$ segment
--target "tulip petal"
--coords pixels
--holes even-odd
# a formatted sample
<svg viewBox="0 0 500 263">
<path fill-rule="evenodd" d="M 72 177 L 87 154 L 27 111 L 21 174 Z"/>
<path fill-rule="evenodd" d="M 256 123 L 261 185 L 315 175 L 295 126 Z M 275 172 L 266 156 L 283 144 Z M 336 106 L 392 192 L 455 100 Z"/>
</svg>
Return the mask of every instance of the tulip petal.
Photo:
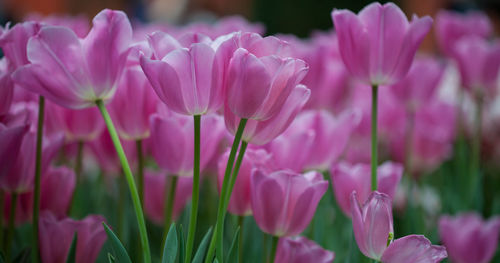
<svg viewBox="0 0 500 263">
<path fill-rule="evenodd" d="M 402 262 L 409 263 L 437 263 L 447 257 L 446 247 L 433 245 L 428 239 L 421 235 L 410 235 L 395 240 L 385 251 L 381 259 L 382 263 L 398 263 Z"/>
</svg>

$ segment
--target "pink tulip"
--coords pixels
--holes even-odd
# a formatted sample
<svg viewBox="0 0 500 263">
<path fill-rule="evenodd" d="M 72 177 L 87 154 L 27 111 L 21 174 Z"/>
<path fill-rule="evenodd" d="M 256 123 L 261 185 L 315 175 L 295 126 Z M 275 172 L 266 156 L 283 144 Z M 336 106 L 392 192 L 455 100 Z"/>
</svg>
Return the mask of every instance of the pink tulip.
<svg viewBox="0 0 500 263">
<path fill-rule="evenodd" d="M 144 180 L 145 193 L 144 202 L 145 214 L 155 223 L 162 226 L 165 222 L 164 220 L 165 212 L 165 198 L 167 189 L 170 187 L 171 177 L 167 176 L 165 172 L 154 172 L 146 170 Z M 190 198 L 192 194 L 192 187 L 193 181 L 192 177 L 179 177 L 177 183 L 175 193 L 172 217 L 175 219 L 179 217 Z"/>
<path fill-rule="evenodd" d="M 262 170 L 257 169 L 253 171 L 251 182 L 251 201 L 253 213 L 256 222 L 263 232 L 279 237 L 299 235 L 306 228 L 313 216 L 320 200 L 328 188 L 328 182 L 324 180 L 321 174 L 315 171 L 304 174 L 300 174 L 284 170 L 265 174 Z"/>
<path fill-rule="evenodd" d="M 269 151 L 273 155 L 273 159 L 278 167 L 282 169 L 289 169 L 298 172 L 303 172 L 305 163 L 308 159 L 310 153 L 314 150 L 313 145 L 316 133 L 313 129 L 306 129 L 306 127 L 300 127 L 300 129 L 296 129 L 290 128 L 283 134 L 270 142 L 270 143 L 266 145 Z"/>
<path fill-rule="evenodd" d="M 30 222 L 32 219 L 33 205 L 33 201 L 32 192 L 28 192 L 24 193 L 18 194 L 16 206 L 16 211 L 14 221 L 14 225 L 17 226 Z M 6 226 L 10 216 L 10 212 L 12 203 L 12 193 L 4 193 L 4 209 L 1 215 L 3 218 L 4 226 Z"/>
<path fill-rule="evenodd" d="M 412 63 L 414 55 L 425 36 L 430 30 L 433 20 L 427 16 L 420 19 L 414 15 L 412 21 L 408 21 L 406 16 L 393 2 L 382 5 L 378 3 L 372 3 L 360 11 L 358 15 L 346 10 L 333 10 L 332 15 L 338 38 L 340 53 L 345 64 L 350 73 L 367 84 L 380 85 L 388 85 L 393 84 L 404 77 L 407 73 Z"/>
<path fill-rule="evenodd" d="M 27 44 L 29 39 L 34 36 L 38 34 L 42 27 L 42 25 L 38 23 L 34 22 L 23 22 L 25 23 L 20 23 L 11 28 L 5 28 L 2 33 L 0 30 L 0 47 L 5 55 L 8 65 L 9 73 L 15 70 L 19 67 L 30 63 L 27 53 Z"/>
<path fill-rule="evenodd" d="M 385 251 L 381 259 L 381 263 L 398 263 L 402 262 L 409 263 L 435 263 L 439 262 L 447 257 L 447 253 L 446 248 L 442 246 L 432 245 L 428 239 L 421 235 L 410 235 L 395 240 Z"/>
<path fill-rule="evenodd" d="M 57 168 L 51 168 L 42 176 L 41 181 L 40 211 L 51 211 L 57 218 L 62 218 L 67 215 L 70 203 L 72 199 L 76 183 L 76 177 L 73 170 L 66 167 L 59 167 Z M 32 196 L 30 199 L 33 200 Z"/>
<path fill-rule="evenodd" d="M 361 207 L 355 191 L 351 195 L 352 221 L 354 234 L 356 241 L 360 250 L 365 256 L 379 261 L 387 247 L 390 235 L 394 233 L 393 226 L 392 208 L 391 199 L 388 195 L 376 191 L 371 193 L 369 197 Z"/>
<path fill-rule="evenodd" d="M 13 99 L 14 91 L 14 84 L 11 78 L 11 75 L 7 68 L 7 59 L 1 59 L 0 62 L 0 120 L 3 115 L 7 114 L 10 108 Z"/>
<path fill-rule="evenodd" d="M 28 41 L 27 56 L 31 64 L 21 67 L 14 73 L 13 77 L 17 84 L 33 92 L 44 96 L 48 99 L 64 107 L 78 109 L 93 106 L 97 100 L 109 100 L 115 91 L 118 80 L 124 68 L 130 50 L 129 48 L 132 35 L 132 30 L 128 19 L 122 11 L 114 11 L 105 9 L 93 19 L 93 27 L 84 39 L 80 39 L 72 30 L 64 27 L 48 26 L 41 29 L 39 33 Z"/>
<path fill-rule="evenodd" d="M 479 12 L 472 12 L 464 14 L 456 12 L 442 10 L 437 14 L 435 24 L 436 39 L 441 50 L 446 56 L 454 56 L 454 48 L 456 44 L 462 37 L 469 36 L 477 36 L 483 38 L 487 38 L 492 34 L 493 28 L 487 15 Z"/>
<path fill-rule="evenodd" d="M 4 124 L 0 123 L 0 181 L 7 177 L 12 173 L 11 170 L 15 167 L 15 163 L 18 158 L 20 158 L 23 153 L 21 150 L 21 146 L 29 130 L 29 125 L 26 124 L 13 127 L 6 127 Z"/>
<path fill-rule="evenodd" d="M 456 60 L 460 71 L 462 85 L 471 92 L 475 97 L 478 93 L 481 95 L 492 96 L 496 94 L 498 85 L 497 84 L 500 68 L 500 42 L 490 43 L 488 41 L 481 38 L 472 36 L 473 37 L 465 37 L 456 43 L 454 51 Z"/>
<path fill-rule="evenodd" d="M 263 149 L 250 149 L 252 148 L 246 150 L 245 154 L 238 173 L 238 176 L 235 183 L 228 206 L 228 211 L 233 214 L 240 216 L 252 215 L 251 202 L 251 191 L 250 187 L 252 170 L 256 168 L 266 171 L 272 170 L 271 168 L 272 156 Z M 230 152 L 229 148 L 219 159 L 218 166 L 218 190 L 221 191 L 224 175 Z"/>
<path fill-rule="evenodd" d="M 286 237 L 280 238 L 278 245 L 274 262 L 277 263 L 303 263 L 307 262 L 322 263 L 332 263 L 334 259 L 335 255 L 333 252 L 324 249 L 314 242 L 304 237 L 298 236 L 300 237 Z"/>
<path fill-rule="evenodd" d="M 193 167 L 193 152 L 194 148 L 193 143 L 194 125 L 190 117 L 171 112 L 163 115 L 156 114 L 151 117 L 151 132 L 150 143 L 153 157 L 161 168 L 165 170 L 170 174 L 181 176 L 191 176 Z M 201 152 L 200 169 L 204 168 L 213 155 L 224 132 L 224 127 L 222 122 L 222 118 L 216 115 L 206 115 L 201 120 L 201 143 L 200 148 Z"/>
<path fill-rule="evenodd" d="M 103 131 L 96 139 L 89 143 L 90 148 L 93 154 L 101 169 L 106 173 L 113 175 L 118 175 L 122 171 L 122 167 L 117 154 L 110 136 L 109 132 Z M 132 141 L 121 140 L 122 147 L 123 147 L 128 160 L 133 169 L 136 164 L 137 160 L 136 143 Z"/>
<path fill-rule="evenodd" d="M 55 15 L 43 16 L 39 14 L 30 14 L 23 20 L 28 21 L 35 21 L 44 24 L 55 26 L 65 26 L 71 29 L 75 32 L 78 37 L 83 38 L 88 34 L 89 30 L 89 19 L 84 15 L 70 16 L 72 15 Z"/>
<path fill-rule="evenodd" d="M 109 106 L 110 114 L 116 126 L 119 136 L 127 140 L 133 140 L 144 139 L 150 136 L 149 117 L 156 111 L 157 103 L 157 98 L 149 82 L 142 71 L 139 67 L 130 67 L 125 70 L 119 83 L 119 87 Z"/>
<path fill-rule="evenodd" d="M 367 201 L 371 193 L 370 176 L 370 164 L 363 164 L 351 165 L 345 162 L 341 162 L 341 163 L 334 165 L 331 171 L 332 186 L 336 200 L 342 210 L 346 216 L 351 217 L 351 213 L 352 209 L 350 200 L 352 192 L 356 191 L 359 202 L 363 203 Z M 403 174 L 403 167 L 401 164 L 389 162 L 386 162 L 379 166 L 378 169 L 377 183 L 379 192 L 388 195 L 390 199 L 393 199 L 398 185 Z"/>
<path fill-rule="evenodd" d="M 172 110 L 178 113 L 188 115 L 200 115 L 215 112 L 222 106 L 223 100 L 223 88 L 217 80 L 220 70 L 215 62 L 215 50 L 212 46 L 209 38 L 201 35 L 186 35 L 178 41 L 167 35 L 161 34 L 155 34 L 149 37 L 149 42 L 155 58 L 151 59 L 141 55 L 140 63 L 143 70 L 159 98 Z M 162 43 L 157 42 L 157 38 L 162 38 Z"/>
<path fill-rule="evenodd" d="M 242 140 L 246 142 L 258 145 L 266 144 L 278 136 L 287 129 L 307 101 L 310 95 L 310 90 L 302 85 L 297 85 L 288 97 L 283 105 L 276 114 L 266 120 L 256 120 L 250 119 L 248 120 L 243 133 Z M 233 135 L 236 133 L 240 120 L 240 118 L 231 111 L 226 103 L 224 113 L 224 118 L 226 127 Z"/>
<path fill-rule="evenodd" d="M 475 213 L 466 213 L 454 217 L 446 216 L 442 216 L 439 221 L 439 232 L 441 239 L 449 254 L 452 261 L 458 263 L 485 263 L 491 261 L 497 249 L 500 227 L 500 218 L 494 217 L 487 221 L 483 221 L 481 217 Z"/>
<path fill-rule="evenodd" d="M 46 114 L 45 112 L 46 119 L 45 123 L 46 127 L 46 132 L 49 134 L 60 132 L 64 132 L 67 142 L 86 142 L 94 140 L 99 135 L 103 132 L 105 126 L 99 109 L 96 107 L 81 109 L 70 109 L 59 106 L 49 101 L 46 104 Z"/>
<path fill-rule="evenodd" d="M 40 253 L 42 262 L 62 263 L 66 261 L 73 238 L 76 232 L 77 236 L 76 255 L 76 263 L 95 262 L 103 244 L 106 239 L 106 234 L 102 224 L 105 220 L 101 215 L 90 215 L 83 219 L 78 221 L 68 218 L 59 220 L 50 213 L 42 213 L 39 223 L 39 233 Z"/>
</svg>

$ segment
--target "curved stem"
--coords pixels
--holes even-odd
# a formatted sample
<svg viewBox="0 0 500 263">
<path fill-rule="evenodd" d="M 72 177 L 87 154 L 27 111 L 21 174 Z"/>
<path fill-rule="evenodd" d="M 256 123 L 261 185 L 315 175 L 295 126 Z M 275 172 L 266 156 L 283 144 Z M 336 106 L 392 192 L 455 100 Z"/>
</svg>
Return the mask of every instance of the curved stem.
<svg viewBox="0 0 500 263">
<path fill-rule="evenodd" d="M 223 263 L 223 246 L 221 246 L 223 241 L 222 233 L 223 231 L 223 222 L 225 213 L 224 204 L 224 197 L 228 189 L 230 180 L 230 176 L 233 168 L 234 162 L 236 155 L 243 133 L 245 127 L 248 120 L 246 119 L 241 119 L 237 130 L 235 135 L 226 167 L 222 186 L 219 200 L 216 225 L 216 230 L 213 235 L 207 252 L 207 256 L 204 263 L 211 263 L 214 255 L 216 244 L 217 246 L 217 258 L 219 263 Z"/>
<path fill-rule="evenodd" d="M 377 190 L 377 169 L 378 161 L 377 152 L 378 148 L 377 135 L 377 115 L 378 93 L 378 85 L 372 85 L 372 101 L 371 124 L 371 190 L 373 191 Z"/>
<path fill-rule="evenodd" d="M 238 224 L 240 231 L 239 236 L 239 240 L 238 241 L 239 243 L 238 248 L 239 246 L 238 257 L 239 263 L 242 263 L 243 257 L 243 245 L 244 223 L 244 216 L 238 216 Z"/>
<path fill-rule="evenodd" d="M 194 154 L 193 177 L 193 184 L 192 203 L 188 234 L 186 248 L 186 252 L 185 263 L 190 263 L 191 261 L 192 251 L 193 247 L 196 228 L 197 220 L 199 193 L 200 169 L 200 137 L 201 115 L 194 115 Z"/>
<path fill-rule="evenodd" d="M 138 187 L 139 197 L 141 201 L 141 205 L 144 206 L 144 157 L 143 153 L 142 140 L 140 140 L 142 139 L 136 140 L 136 148 L 138 161 L 137 174 Z"/>
<path fill-rule="evenodd" d="M 178 176 L 173 175 L 175 176 L 170 176 L 171 178 L 170 184 L 166 183 L 165 184 L 165 202 L 164 223 L 164 229 L 161 248 L 163 248 L 166 241 L 166 238 L 172 221 L 172 217 L 175 197 L 176 189 L 178 180 Z M 169 179 L 167 176 L 167 180 Z"/>
<path fill-rule="evenodd" d="M 102 100 L 97 100 L 96 104 L 100 111 L 103 117 L 120 160 L 124 174 L 128 184 L 131 195 L 136 216 L 139 229 L 140 236 L 143 255 L 144 263 L 151 263 L 151 258 L 149 244 L 146 227 L 145 221 L 141 204 L 137 190 L 131 170 L 126 156 L 117 133 L 115 127 L 107 110 L 106 109 Z"/>
<path fill-rule="evenodd" d="M 39 226 L 38 223 L 39 219 L 40 201 L 40 192 L 41 170 L 42 149 L 43 131 L 45 100 L 43 96 L 40 96 L 39 99 L 38 120 L 37 125 L 37 133 L 36 152 L 35 175 L 34 183 L 33 206 L 33 242 L 32 261 L 36 263 L 39 261 L 39 234 L 38 230 Z"/>
<path fill-rule="evenodd" d="M 15 225 L 15 219 L 17 203 L 18 195 L 15 191 L 11 195 L 11 205 L 10 209 L 8 225 L 8 229 L 6 239 L 6 262 L 9 263 L 11 262 L 12 247 L 13 233 L 14 235 Z"/>
<path fill-rule="evenodd" d="M 270 258 L 269 262 L 272 263 L 274 263 L 277 247 L 279 239 L 279 237 L 273 236 L 272 236 L 272 244 Z"/>
</svg>

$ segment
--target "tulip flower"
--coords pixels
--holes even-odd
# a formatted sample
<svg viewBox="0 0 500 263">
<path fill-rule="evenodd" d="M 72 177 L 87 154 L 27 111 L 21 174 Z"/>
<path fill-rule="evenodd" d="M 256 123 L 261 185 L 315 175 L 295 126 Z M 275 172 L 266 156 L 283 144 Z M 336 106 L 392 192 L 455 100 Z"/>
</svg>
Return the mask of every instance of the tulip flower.
<svg viewBox="0 0 500 263">
<path fill-rule="evenodd" d="M 81 15 L 74 16 L 68 15 L 56 15 L 42 16 L 38 14 L 29 14 L 25 19 L 25 21 L 35 21 L 44 24 L 55 26 L 64 26 L 68 27 L 74 31 L 78 37 L 83 38 L 88 34 L 89 30 L 89 20 L 87 16 Z"/>
<path fill-rule="evenodd" d="M 0 119 L 6 114 L 7 114 L 10 108 L 13 99 L 14 91 L 14 84 L 11 78 L 10 73 L 7 68 L 7 59 L 1 59 L 0 62 Z"/>
<path fill-rule="evenodd" d="M 96 139 L 89 143 L 89 147 L 100 167 L 106 174 L 114 175 L 118 175 L 122 170 L 119 159 L 114 147 L 109 133 L 103 131 Z M 120 140 L 123 147 L 128 160 L 131 163 L 132 167 L 136 165 L 137 161 L 136 146 L 134 142 L 125 140 Z"/>
<path fill-rule="evenodd" d="M 280 238 L 274 261 L 274 263 L 302 263 L 306 262 L 323 263 L 332 263 L 334 259 L 335 255 L 333 252 L 324 249 L 314 242 L 304 237 L 299 236 L 295 238 L 293 237 L 288 237 Z"/>
<path fill-rule="evenodd" d="M 0 180 L 10 175 L 12 170 L 15 166 L 16 160 L 21 157 L 23 153 L 21 150 L 21 146 L 29 130 L 29 125 L 21 125 L 13 127 L 6 127 L 4 124 L 0 123 Z"/>
<path fill-rule="evenodd" d="M 61 263 L 66 262 L 71 244 L 76 232 L 77 238 L 75 261 L 76 263 L 95 262 L 100 251 L 107 237 L 102 224 L 105 220 L 101 215 L 90 215 L 81 220 L 77 221 L 69 218 L 59 220 L 53 215 L 46 212 L 41 215 L 39 223 L 40 255 L 43 262 L 48 262 Z"/>
<path fill-rule="evenodd" d="M 272 156 L 264 150 L 256 148 L 258 149 L 248 149 L 243 158 L 235 184 L 235 189 L 232 193 L 228 206 L 228 211 L 233 214 L 240 216 L 252 215 L 251 202 L 251 192 L 250 185 L 252 170 L 256 168 L 268 171 L 271 170 Z M 218 185 L 219 193 L 221 190 L 226 166 L 230 153 L 228 149 L 219 159 L 218 166 Z"/>
<path fill-rule="evenodd" d="M 12 72 L 17 69 L 17 68 L 30 63 L 28 56 L 27 45 L 30 38 L 38 34 L 43 26 L 39 23 L 35 22 L 23 22 L 25 23 L 20 23 L 11 28 L 5 28 L 2 33 L 0 30 L 0 47 L 5 55 L 7 62 L 9 72 Z"/>
<path fill-rule="evenodd" d="M 436 263 L 441 261 L 447 257 L 447 249 L 443 246 L 432 245 L 428 239 L 421 235 L 410 235 L 395 240 L 391 243 L 382 256 L 381 261 L 383 263 L 398 263 L 402 262 L 409 263 L 419 263 L 423 262 L 430 263 Z"/>
<path fill-rule="evenodd" d="M 439 234 L 443 243 L 446 247 L 452 261 L 456 263 L 466 263 L 473 262 L 482 263 L 491 262 L 497 248 L 500 228 L 500 218 L 496 217 L 483 221 L 481 217 L 475 213 L 466 213 L 454 217 L 448 216 L 442 216 L 439 221 Z"/>
<path fill-rule="evenodd" d="M 462 37 L 473 36 L 477 36 L 483 38 L 487 38 L 492 34 L 493 28 L 491 22 L 486 14 L 479 12 L 460 13 L 456 12 L 442 10 L 436 15 L 435 28 L 435 34 L 440 50 L 447 56 L 453 57 L 456 54 L 454 49 L 456 44 Z"/>
<path fill-rule="evenodd" d="M 273 172 L 268 174 L 261 170 L 257 169 L 253 171 L 251 182 L 251 200 L 253 215 L 258 225 L 263 232 L 279 237 L 298 235 L 306 228 L 313 216 L 320 200 L 328 188 L 328 184 L 318 172 L 309 172 L 304 174 L 300 174 L 286 170 Z"/>
<path fill-rule="evenodd" d="M 41 95 L 61 106 L 76 109 L 94 106 L 97 100 L 108 101 L 116 90 L 118 80 L 124 68 L 129 52 L 129 48 L 132 35 L 132 30 L 126 15 L 120 11 L 106 10 L 99 13 L 93 20 L 93 27 L 85 38 L 81 39 L 69 28 L 54 26 L 45 26 L 27 42 L 27 57 L 30 64 L 21 67 L 14 72 L 13 77 L 14 81 L 24 88 Z"/>
<path fill-rule="evenodd" d="M 358 200 L 362 203 L 368 200 L 371 192 L 370 187 L 370 166 L 367 164 L 363 164 L 351 165 L 345 162 L 341 162 L 341 163 L 334 165 L 331 170 L 332 186 L 336 200 L 342 210 L 346 216 L 351 217 L 352 205 L 350 200 L 352 192 L 356 191 Z M 386 162 L 378 167 L 378 191 L 385 194 L 391 199 L 393 199 L 398 185 L 403 174 L 403 167 L 401 164 L 389 162 Z"/>
</svg>

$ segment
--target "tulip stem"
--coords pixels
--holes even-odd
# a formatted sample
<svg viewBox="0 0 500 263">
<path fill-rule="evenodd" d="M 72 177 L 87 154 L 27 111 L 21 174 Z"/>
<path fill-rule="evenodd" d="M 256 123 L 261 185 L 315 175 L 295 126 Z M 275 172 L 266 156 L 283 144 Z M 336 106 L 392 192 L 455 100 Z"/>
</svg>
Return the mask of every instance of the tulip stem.
<svg viewBox="0 0 500 263">
<path fill-rule="evenodd" d="M 377 135 L 377 115 L 378 93 L 378 85 L 372 85 L 372 101 L 371 124 L 371 190 L 373 191 L 377 190 L 377 169 L 378 161 L 377 152 L 378 148 Z"/>
<path fill-rule="evenodd" d="M 3 214 L 4 210 L 5 194 L 4 192 L 1 188 L 0 191 L 0 212 L 2 212 L 2 216 L 0 216 L 0 250 L 4 249 L 3 248 L 3 238 L 4 230 L 3 225 L 4 227 L 3 217 L 4 219 Z"/>
<path fill-rule="evenodd" d="M 97 100 L 96 104 L 100 111 L 106 124 L 107 128 L 112 140 L 120 160 L 124 174 L 128 184 L 132 199 L 137 221 L 139 229 L 140 236 L 143 255 L 144 263 L 151 263 L 151 258 L 148 238 L 145 221 L 141 204 L 138 193 L 132 173 L 126 156 L 117 133 L 115 127 L 107 110 L 104 105 L 103 100 Z"/>
<path fill-rule="evenodd" d="M 241 164 L 243 160 L 246 149 L 248 145 L 247 141 L 242 141 L 241 144 L 238 155 L 231 178 L 230 179 L 230 183 L 229 188 L 224 197 L 224 208 L 223 210 L 225 215 L 229 203 L 232 192 L 234 188 L 237 177 Z"/>
<path fill-rule="evenodd" d="M 39 227 L 38 223 L 39 219 L 40 201 L 41 168 L 42 152 L 43 129 L 44 117 L 45 104 L 45 100 L 43 96 L 39 96 L 38 120 L 37 125 L 37 132 L 36 153 L 35 174 L 34 183 L 33 206 L 33 241 L 32 262 L 39 262 L 39 233 L 38 229 Z"/>
<path fill-rule="evenodd" d="M 75 170 L 76 180 L 78 184 L 81 180 L 82 167 L 83 155 L 84 142 L 81 140 L 80 139 L 77 143 L 77 153 L 75 165 L 74 170 Z"/>
<path fill-rule="evenodd" d="M 162 244 L 161 248 L 163 249 L 166 239 L 172 220 L 173 209 L 176 190 L 178 179 L 178 177 L 174 175 L 174 176 L 167 177 L 167 180 L 170 179 L 170 184 L 166 183 L 165 184 L 165 202 L 164 223 L 164 230 L 163 235 Z M 161 257 L 164 258 L 164 256 Z"/>
<path fill-rule="evenodd" d="M 126 194 L 127 188 L 125 179 L 123 174 L 117 178 L 119 186 L 118 193 L 118 221 L 117 230 L 118 236 L 121 240 L 125 240 L 125 228 L 126 230 L 125 223 L 126 219 L 125 215 L 126 199 Z"/>
<path fill-rule="evenodd" d="M 480 170 L 480 151 L 482 131 L 482 116 L 483 98 L 481 94 L 476 94 L 475 99 L 475 104 L 476 110 L 475 108 L 474 131 L 474 135 L 472 141 L 472 156 L 471 160 L 469 177 L 471 181 L 470 187 L 473 188 L 470 192 L 471 202 L 473 195 L 474 191 L 477 185 L 474 183 L 479 181 L 477 178 L 479 175 L 478 171 Z"/>
<path fill-rule="evenodd" d="M 194 115 L 194 154 L 193 177 L 193 186 L 191 214 L 190 217 L 188 233 L 186 248 L 186 252 L 185 263 L 190 263 L 196 229 L 198 208 L 199 194 L 200 168 L 200 137 L 201 115 Z"/>
<path fill-rule="evenodd" d="M 11 262 L 12 243 L 14 231 L 15 229 L 15 219 L 17 203 L 18 195 L 15 191 L 11 195 L 11 203 L 9 216 L 8 227 L 5 251 L 6 255 L 6 262 L 9 263 Z"/>
<path fill-rule="evenodd" d="M 270 263 L 274 263 L 275 259 L 276 251 L 278 243 L 279 237 L 275 236 L 272 236 L 272 244 L 270 257 L 269 261 Z"/>
<path fill-rule="evenodd" d="M 139 197 L 141 201 L 141 204 L 144 208 L 144 159 L 142 141 L 143 140 L 139 139 L 137 140 L 136 141 L 136 148 L 138 161 L 137 174 L 138 187 Z"/>
<path fill-rule="evenodd" d="M 238 248 L 239 246 L 238 257 L 238 262 L 241 263 L 242 263 L 243 257 L 243 244 L 244 224 L 244 216 L 238 216 L 238 225 L 240 230 L 239 234 L 239 238 L 238 243 L 239 243 Z"/>
<path fill-rule="evenodd" d="M 245 127 L 248 119 L 244 118 L 240 120 L 238 128 L 235 135 L 226 167 L 220 196 L 219 200 L 216 225 L 216 230 L 212 237 L 207 254 L 205 261 L 205 263 L 212 263 L 213 258 L 216 245 L 217 245 L 217 259 L 219 263 L 223 263 L 223 231 L 225 211 L 227 209 L 224 207 L 225 203 L 224 199 L 228 190 L 229 185 L 231 177 L 230 178 L 233 167 L 236 155 L 243 133 Z"/>
</svg>

